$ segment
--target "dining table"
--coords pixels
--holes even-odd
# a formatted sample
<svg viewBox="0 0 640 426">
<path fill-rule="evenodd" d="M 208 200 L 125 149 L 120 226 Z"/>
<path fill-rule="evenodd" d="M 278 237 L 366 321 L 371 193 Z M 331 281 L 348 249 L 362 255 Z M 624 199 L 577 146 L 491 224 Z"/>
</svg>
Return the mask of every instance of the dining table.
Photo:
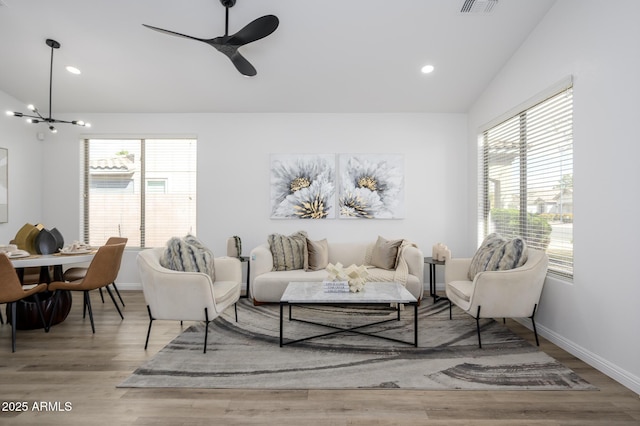
<svg viewBox="0 0 640 426">
<path fill-rule="evenodd" d="M 70 252 L 66 253 L 60 252 L 52 254 L 31 254 L 20 257 L 8 256 L 22 281 L 24 274 L 24 268 L 40 267 L 40 282 L 48 283 L 63 280 L 64 266 L 90 263 L 95 255 L 96 250 L 83 250 L 78 252 Z M 46 291 L 40 294 L 40 303 L 46 321 L 54 325 L 64 321 L 70 312 L 72 302 L 71 291 L 60 291 L 58 303 L 53 313 L 53 292 Z M 35 303 L 35 299 L 26 298 L 16 305 L 16 329 L 32 329 L 43 328 Z"/>
</svg>

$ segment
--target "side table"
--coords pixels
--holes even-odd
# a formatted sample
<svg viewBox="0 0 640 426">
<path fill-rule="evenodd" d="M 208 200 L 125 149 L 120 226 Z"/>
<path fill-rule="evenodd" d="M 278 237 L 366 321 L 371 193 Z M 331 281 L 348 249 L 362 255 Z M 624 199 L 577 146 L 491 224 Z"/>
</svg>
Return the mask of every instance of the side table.
<svg viewBox="0 0 640 426">
<path fill-rule="evenodd" d="M 441 300 L 448 300 L 446 296 L 441 296 L 437 295 L 436 290 L 436 265 L 445 265 L 445 262 L 436 260 L 431 257 L 424 257 L 424 263 L 429 265 L 429 277 L 430 295 L 433 299 L 433 303 L 436 303 Z"/>
<path fill-rule="evenodd" d="M 246 288 L 246 292 L 245 294 L 240 296 L 242 298 L 248 298 L 250 293 L 250 265 L 249 256 L 239 256 L 238 259 L 243 263 L 247 262 L 247 269 Z"/>
</svg>

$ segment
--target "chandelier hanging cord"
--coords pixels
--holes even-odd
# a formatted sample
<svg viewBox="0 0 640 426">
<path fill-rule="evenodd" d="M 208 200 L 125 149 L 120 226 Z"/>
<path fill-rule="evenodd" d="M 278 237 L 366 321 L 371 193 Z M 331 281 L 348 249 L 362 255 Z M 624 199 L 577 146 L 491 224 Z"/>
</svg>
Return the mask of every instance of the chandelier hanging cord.
<svg viewBox="0 0 640 426">
<path fill-rule="evenodd" d="M 31 115 L 18 112 L 7 111 L 7 115 L 27 118 L 27 122 L 36 124 L 41 122 L 49 124 L 49 128 L 51 132 L 56 133 L 57 129 L 53 125 L 53 123 L 60 123 L 71 124 L 86 127 L 91 127 L 90 123 L 85 123 L 84 121 L 76 120 L 71 121 L 54 119 L 52 116 L 52 103 L 53 65 L 54 49 L 60 48 L 60 43 L 52 39 L 47 39 L 46 44 L 51 48 L 50 65 L 49 94 L 49 108 L 48 117 L 44 117 L 36 107 L 32 105 L 28 105 L 28 109 L 33 113 L 38 115 Z"/>
</svg>

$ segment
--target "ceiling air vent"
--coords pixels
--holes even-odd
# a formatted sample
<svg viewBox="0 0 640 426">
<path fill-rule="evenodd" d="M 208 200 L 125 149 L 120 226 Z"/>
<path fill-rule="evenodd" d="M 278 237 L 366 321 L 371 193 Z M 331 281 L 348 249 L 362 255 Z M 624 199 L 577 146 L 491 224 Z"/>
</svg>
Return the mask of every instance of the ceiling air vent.
<svg viewBox="0 0 640 426">
<path fill-rule="evenodd" d="M 498 2 L 498 0 L 463 0 L 461 8 L 459 13 L 468 14 L 483 14 L 490 13 L 494 7 Z"/>
</svg>

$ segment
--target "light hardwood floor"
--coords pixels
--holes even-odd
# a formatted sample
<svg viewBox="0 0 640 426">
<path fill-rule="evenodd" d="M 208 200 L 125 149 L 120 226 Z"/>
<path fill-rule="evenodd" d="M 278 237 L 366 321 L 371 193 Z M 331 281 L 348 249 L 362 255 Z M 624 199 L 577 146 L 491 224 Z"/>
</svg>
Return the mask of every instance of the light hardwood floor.
<svg viewBox="0 0 640 426">
<path fill-rule="evenodd" d="M 143 349 L 148 320 L 142 292 L 122 292 L 126 304 L 124 321 L 120 320 L 110 300 L 102 305 L 97 291 L 92 294 L 97 334 L 92 335 L 88 318 L 83 321 L 80 295 L 74 294 L 74 303 L 69 318 L 46 334 L 41 330 L 18 330 L 16 353 L 11 353 L 9 325 L 0 326 L 0 424 L 5 425 L 253 425 L 263 424 L 286 425 L 526 425 L 640 425 L 640 400 L 638 395 L 543 339 L 540 347 L 600 389 L 596 391 L 494 391 L 325 390 L 270 391 L 266 390 L 138 389 L 119 389 L 115 386 L 182 331 L 179 322 L 155 321 L 148 351 Z M 533 340 L 532 333 L 514 321 L 506 321 L 509 326 L 528 340 Z M 11 402 L 27 402 L 27 411 L 17 412 Z M 37 411 L 42 401 L 49 410 Z"/>
</svg>

